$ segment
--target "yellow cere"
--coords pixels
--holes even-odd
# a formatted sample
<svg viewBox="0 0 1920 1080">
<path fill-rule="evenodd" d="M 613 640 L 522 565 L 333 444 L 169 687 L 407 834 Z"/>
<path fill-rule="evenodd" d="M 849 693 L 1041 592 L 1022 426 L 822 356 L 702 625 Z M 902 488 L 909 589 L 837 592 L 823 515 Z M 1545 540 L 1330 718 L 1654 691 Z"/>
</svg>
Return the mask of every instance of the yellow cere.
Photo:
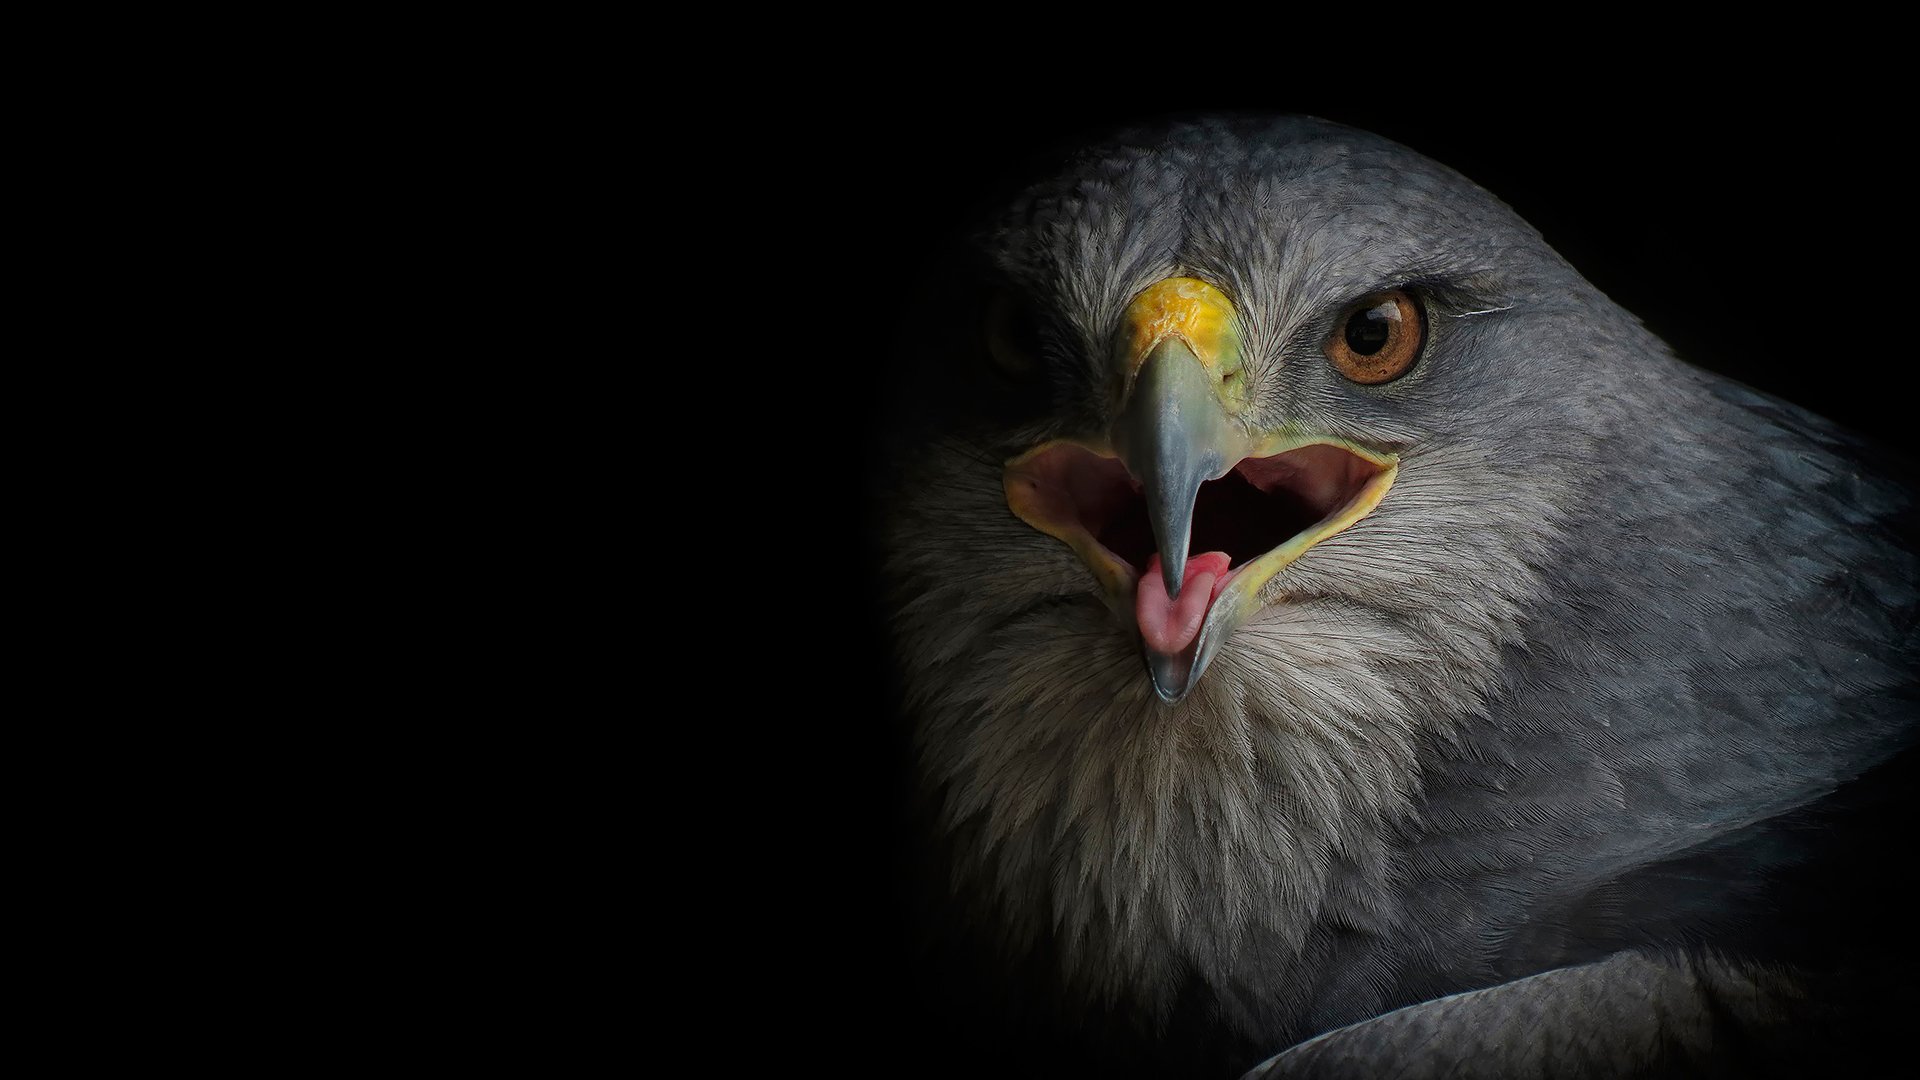
<svg viewBox="0 0 1920 1080">
<path fill-rule="evenodd" d="M 1122 375 L 1127 384 L 1153 348 L 1170 335 L 1182 339 L 1219 382 L 1218 389 L 1224 403 L 1237 410 L 1244 402 L 1239 335 L 1232 303 L 1222 291 L 1201 280 L 1189 277 L 1174 277 L 1157 283 L 1140 292 L 1129 304 L 1124 314 L 1121 347 L 1125 365 Z"/>
</svg>

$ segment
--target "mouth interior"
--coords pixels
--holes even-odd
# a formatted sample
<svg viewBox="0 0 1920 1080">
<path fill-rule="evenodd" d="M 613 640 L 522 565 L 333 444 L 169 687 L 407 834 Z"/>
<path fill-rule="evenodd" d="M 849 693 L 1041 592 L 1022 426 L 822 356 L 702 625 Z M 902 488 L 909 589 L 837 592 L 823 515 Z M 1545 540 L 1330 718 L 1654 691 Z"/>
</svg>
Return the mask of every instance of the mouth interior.
<svg viewBox="0 0 1920 1080">
<path fill-rule="evenodd" d="M 1196 499 L 1189 549 L 1191 553 L 1222 552 L 1228 556 L 1230 570 L 1236 570 L 1339 512 L 1382 468 L 1335 445 L 1314 444 L 1268 457 L 1244 459 L 1224 476 L 1203 484 Z M 1062 443 L 1026 466 L 1036 475 L 1045 475 L 1052 518 L 1076 522 L 1106 550 L 1144 576 L 1156 551 L 1145 500 L 1138 484 L 1117 459 L 1102 457 L 1077 446 Z"/>
</svg>

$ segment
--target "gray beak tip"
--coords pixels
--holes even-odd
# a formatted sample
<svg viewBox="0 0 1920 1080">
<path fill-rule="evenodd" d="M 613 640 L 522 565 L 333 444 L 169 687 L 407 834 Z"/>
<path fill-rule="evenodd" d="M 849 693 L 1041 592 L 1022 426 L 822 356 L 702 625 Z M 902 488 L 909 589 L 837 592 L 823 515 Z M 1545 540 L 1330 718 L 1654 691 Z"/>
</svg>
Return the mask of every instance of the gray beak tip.
<svg viewBox="0 0 1920 1080">
<path fill-rule="evenodd" d="M 1150 678 L 1157 696 L 1167 704 L 1176 704 L 1185 697 L 1191 683 L 1192 656 L 1188 654 L 1170 655 L 1149 651 L 1147 655 Z"/>
<path fill-rule="evenodd" d="M 1162 559 L 1161 572 L 1170 598 L 1178 599 L 1183 582 L 1186 557 L 1186 545 L 1183 543 L 1177 547 L 1167 548 L 1169 554 Z"/>
</svg>

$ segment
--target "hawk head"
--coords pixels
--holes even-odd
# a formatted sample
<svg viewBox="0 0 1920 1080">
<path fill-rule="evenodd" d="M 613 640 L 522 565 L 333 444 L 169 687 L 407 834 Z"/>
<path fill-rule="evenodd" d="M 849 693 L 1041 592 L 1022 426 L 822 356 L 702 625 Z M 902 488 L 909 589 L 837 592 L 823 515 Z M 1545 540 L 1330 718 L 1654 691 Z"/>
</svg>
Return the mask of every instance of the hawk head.
<svg viewBox="0 0 1920 1080">
<path fill-rule="evenodd" d="M 939 429 L 910 442 L 893 492 L 888 564 L 898 644 L 922 762 L 963 875 L 993 899 L 991 918 L 1015 947 L 1051 937 L 1073 978 L 1102 993 L 1172 987 L 1195 956 L 1227 969 L 1252 934 L 1297 941 L 1330 898 L 1333 866 L 1375 867 L 1384 826 L 1408 816 L 1421 784 L 1415 743 L 1441 737 L 1502 679 L 1502 654 L 1541 604 L 1574 602 L 1551 589 L 1556 568 L 1607 555 L 1578 526 L 1600 483 L 1626 475 L 1660 485 L 1659 439 L 1626 438 L 1659 411 L 1622 354 L 1664 354 L 1654 339 L 1571 270 L 1523 220 L 1468 180 L 1393 143 L 1323 121 L 1290 120 L 1182 125 L 1100 147 L 1018 199 L 981 240 L 998 291 L 981 314 L 952 313 L 949 327 L 983 320 L 986 330 L 933 369 L 925 400 L 950 407 Z"/>
</svg>

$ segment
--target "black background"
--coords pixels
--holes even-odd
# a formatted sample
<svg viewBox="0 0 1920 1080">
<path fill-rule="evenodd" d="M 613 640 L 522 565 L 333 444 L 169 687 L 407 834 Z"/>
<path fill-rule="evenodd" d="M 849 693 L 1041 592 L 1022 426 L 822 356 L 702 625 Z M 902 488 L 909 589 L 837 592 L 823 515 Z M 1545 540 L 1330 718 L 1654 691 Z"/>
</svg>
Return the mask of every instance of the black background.
<svg viewBox="0 0 1920 1080">
<path fill-rule="evenodd" d="M 749 243 L 757 284 L 775 295 L 774 347 L 757 359 L 767 429 L 800 430 L 781 445 L 785 471 L 758 477 L 756 520 L 787 523 L 795 605 L 755 630 L 775 637 L 790 666 L 793 708 L 761 724 L 752 814 L 719 844 L 740 884 L 719 909 L 746 947 L 749 968 L 719 973 L 730 995 L 745 991 L 768 1021 L 761 1031 L 804 1058 L 826 1057 L 848 1072 L 882 1071 L 938 1034 L 914 1017 L 896 871 L 906 750 L 875 592 L 872 510 L 860 493 L 877 412 L 887 402 L 886 344 L 899 330 L 890 300 L 933 278 L 968 230 L 1062 149 L 1121 125 L 1215 112 L 1308 113 L 1378 132 L 1457 169 L 1514 207 L 1572 264 L 1689 359 L 1901 446 L 1907 431 L 1911 180 L 1891 160 L 1911 139 L 1905 111 L 1873 89 L 1752 84 L 1569 100 L 1552 88 L 1526 86 L 1478 96 L 1399 87 L 1361 91 L 1301 83 L 1240 95 L 1042 91 L 952 95 L 932 77 L 899 80 L 793 102 L 781 137 L 750 164 L 750 182 L 776 193 Z M 729 752 L 734 733 L 715 731 L 714 751 Z M 818 304 L 823 289 L 858 303 Z"/>
</svg>

